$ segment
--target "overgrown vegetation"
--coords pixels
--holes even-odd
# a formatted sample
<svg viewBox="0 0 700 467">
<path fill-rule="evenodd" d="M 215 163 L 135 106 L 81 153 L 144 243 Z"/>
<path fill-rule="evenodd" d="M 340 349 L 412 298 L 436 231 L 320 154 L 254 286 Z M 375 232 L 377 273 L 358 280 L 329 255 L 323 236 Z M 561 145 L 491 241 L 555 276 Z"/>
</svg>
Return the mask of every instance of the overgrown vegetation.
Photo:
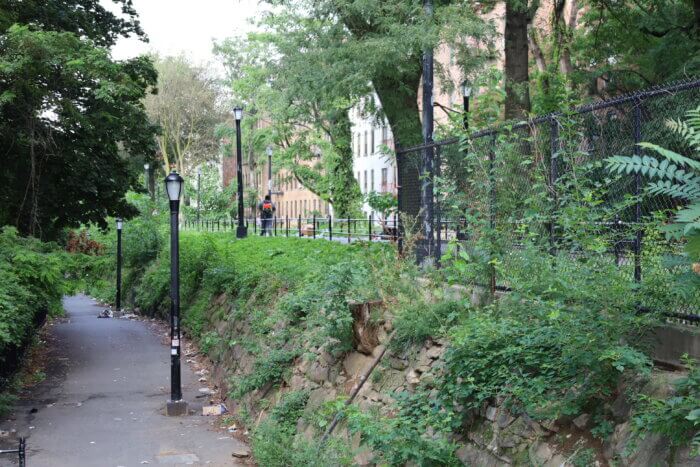
<svg viewBox="0 0 700 467">
<path fill-rule="evenodd" d="M 18 368 L 25 350 L 34 336 L 36 328 L 42 324 L 47 316 L 59 316 L 62 312 L 61 298 L 64 293 L 70 293 L 75 287 L 75 255 L 63 251 L 55 244 L 42 242 L 30 237 L 21 237 L 13 227 L 6 227 L 0 230 L 0 414 L 14 400 L 14 396 L 3 391 L 10 389 L 13 374 Z"/>
</svg>

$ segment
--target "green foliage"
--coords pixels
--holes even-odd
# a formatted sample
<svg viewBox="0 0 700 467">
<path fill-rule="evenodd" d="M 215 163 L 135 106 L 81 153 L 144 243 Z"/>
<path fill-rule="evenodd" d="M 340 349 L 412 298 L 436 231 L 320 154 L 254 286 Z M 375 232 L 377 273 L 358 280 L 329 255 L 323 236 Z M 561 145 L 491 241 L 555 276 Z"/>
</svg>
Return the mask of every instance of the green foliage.
<svg viewBox="0 0 700 467">
<path fill-rule="evenodd" d="M 439 402 L 431 399 L 427 392 L 420 391 L 414 394 L 402 393 L 396 395 L 397 401 L 395 413 L 390 417 L 359 411 L 354 405 L 347 409 L 339 407 L 347 419 L 348 427 L 351 433 L 360 433 L 363 441 L 377 454 L 380 465 L 403 465 L 409 461 L 422 466 L 457 466 L 462 465 L 455 454 L 457 446 L 452 440 L 450 434 L 453 429 L 456 418 L 454 413 Z"/>
<path fill-rule="evenodd" d="M 459 320 L 467 317 L 463 303 L 455 301 L 440 301 L 435 303 L 423 303 L 419 302 L 400 307 L 394 319 L 395 334 L 391 342 L 391 347 L 400 350 L 405 350 L 413 346 L 421 345 L 429 338 L 435 338 L 445 334 L 447 330 L 456 324 Z"/>
<path fill-rule="evenodd" d="M 246 394 L 262 387 L 266 384 L 278 382 L 293 360 L 298 356 L 298 352 L 280 349 L 272 349 L 259 356 L 255 361 L 253 371 L 239 380 L 233 380 L 232 385 L 231 398 L 237 399 Z"/>
<path fill-rule="evenodd" d="M 633 418 L 633 426 L 635 435 L 638 440 L 648 433 L 656 433 L 667 437 L 674 447 L 683 446 L 690 444 L 692 448 L 691 456 L 700 456 L 700 368 L 691 360 L 685 360 L 688 367 L 688 375 L 676 382 L 674 394 L 665 399 L 641 395 Z"/>
<path fill-rule="evenodd" d="M 651 156 L 615 156 L 608 159 L 608 167 L 612 172 L 623 173 L 637 173 L 658 181 L 649 183 L 647 190 L 650 195 L 664 195 L 681 200 L 684 205 L 675 212 L 676 223 L 663 227 L 668 237 L 676 239 L 683 238 L 687 239 L 686 251 L 693 260 L 700 260 L 700 162 L 698 158 L 700 154 L 700 107 L 688 112 L 686 121 L 671 121 L 667 123 L 672 131 L 682 136 L 687 146 L 693 154 L 687 156 L 651 143 L 640 143 L 642 147 L 655 152 L 661 156 L 661 160 Z"/>
<path fill-rule="evenodd" d="M 155 84 L 155 72 L 149 59 L 140 57 L 124 61 L 113 61 L 107 48 L 97 46 L 94 41 L 110 46 L 117 37 L 138 29 L 131 6 L 127 8 L 131 21 L 119 20 L 91 2 L 72 2 L 61 2 L 61 13 L 52 18 L 34 3 L 25 10 L 25 5 L 10 7 L 21 10 L 22 14 L 13 13 L 19 24 L 2 24 L 0 50 L 0 80 L 4 83 L 0 98 L 0 144 L 9 149 L 4 158 L 4 169 L 0 174 L 0 224 L 16 224 L 20 232 L 55 239 L 64 227 L 74 227 L 91 222 L 105 228 L 107 216 L 131 217 L 137 213 L 126 201 L 125 194 L 130 188 L 138 189 L 136 174 L 130 170 L 129 156 L 144 157 L 152 153 L 155 128 L 148 123 L 142 102 L 148 87 Z M 8 6 L 0 5 L 0 16 L 7 11 Z M 51 0 L 51 8 L 56 9 L 59 3 Z"/>
<path fill-rule="evenodd" d="M 336 467 L 353 465 L 349 447 L 345 442 L 334 438 L 322 445 L 318 439 L 308 441 L 299 435 L 295 436 L 294 429 L 284 426 L 271 417 L 261 422 L 253 433 L 251 441 L 253 455 L 258 464 L 271 467 Z"/>
<path fill-rule="evenodd" d="M 605 303 L 596 306 L 595 301 L 577 304 L 567 301 L 565 297 L 528 299 L 524 294 L 515 293 L 500 300 L 498 306 L 472 314 L 470 319 L 452 331 L 452 343 L 446 354 L 445 367 L 445 380 L 440 384 L 443 398 L 468 408 L 478 409 L 483 402 L 498 397 L 504 398 L 514 412 L 523 411 L 536 418 L 555 419 L 562 415 L 576 415 L 586 408 L 601 403 L 610 395 L 623 371 L 646 372 L 649 368 L 650 361 L 641 351 L 619 343 L 623 336 L 636 334 L 644 321 L 635 315 L 632 308 L 623 308 Z"/>
<path fill-rule="evenodd" d="M 42 324 L 47 315 L 59 315 L 62 311 L 61 300 L 63 293 L 69 291 L 73 256 L 57 249 L 56 245 L 43 243 L 33 238 L 19 237 L 15 228 L 5 227 L 0 232 L 0 390 L 6 385 L 5 379 L 15 369 L 24 347 L 30 340 L 36 327 Z"/>
</svg>

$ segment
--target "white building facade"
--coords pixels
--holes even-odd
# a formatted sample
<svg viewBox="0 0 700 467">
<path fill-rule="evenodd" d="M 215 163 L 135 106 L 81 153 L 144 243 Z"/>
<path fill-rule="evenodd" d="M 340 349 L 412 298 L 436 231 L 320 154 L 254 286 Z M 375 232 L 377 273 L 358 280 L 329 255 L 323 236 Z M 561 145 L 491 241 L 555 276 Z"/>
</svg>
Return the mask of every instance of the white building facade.
<svg viewBox="0 0 700 467">
<path fill-rule="evenodd" d="M 372 192 L 397 194 L 397 176 L 392 134 L 388 122 L 384 119 L 378 120 L 374 115 L 370 115 L 363 110 L 364 105 L 360 104 L 350 111 L 350 118 L 352 125 L 353 171 L 364 198 L 362 209 L 365 215 L 372 213 L 376 216 L 380 215 L 368 206 L 366 199 L 367 194 Z M 376 106 L 378 102 L 377 96 L 372 96 Z"/>
</svg>

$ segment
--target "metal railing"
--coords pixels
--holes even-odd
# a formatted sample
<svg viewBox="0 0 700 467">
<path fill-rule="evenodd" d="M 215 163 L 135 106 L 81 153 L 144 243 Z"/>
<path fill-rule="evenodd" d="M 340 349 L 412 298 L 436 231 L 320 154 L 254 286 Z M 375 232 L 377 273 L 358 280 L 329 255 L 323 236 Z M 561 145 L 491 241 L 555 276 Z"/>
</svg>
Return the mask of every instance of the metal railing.
<svg viewBox="0 0 700 467">
<path fill-rule="evenodd" d="M 266 219 L 258 217 L 245 219 L 245 223 L 248 227 L 248 233 L 253 235 L 283 237 L 299 237 L 315 239 L 324 239 L 346 243 L 351 243 L 355 241 L 384 242 L 395 242 L 398 237 L 398 221 L 396 216 L 391 216 L 387 219 L 378 218 L 371 214 L 364 218 L 337 218 L 332 216 L 290 217 L 274 217 Z M 210 221 L 185 219 L 182 225 L 184 230 L 215 232 L 235 231 L 237 224 L 237 219 L 225 219 Z"/>
<path fill-rule="evenodd" d="M 12 449 L 0 450 L 0 455 L 9 454 L 18 454 L 19 467 L 25 467 L 26 463 L 26 441 L 24 437 L 20 437 L 19 440 L 17 449 Z"/>
</svg>

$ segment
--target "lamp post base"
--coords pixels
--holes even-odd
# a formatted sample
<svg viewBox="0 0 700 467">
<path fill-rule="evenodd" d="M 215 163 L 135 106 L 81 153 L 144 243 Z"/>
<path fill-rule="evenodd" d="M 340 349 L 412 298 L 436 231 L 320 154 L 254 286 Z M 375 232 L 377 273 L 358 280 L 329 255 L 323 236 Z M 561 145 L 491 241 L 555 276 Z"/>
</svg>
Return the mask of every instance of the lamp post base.
<svg viewBox="0 0 700 467">
<path fill-rule="evenodd" d="M 240 226 L 240 224 L 237 228 L 236 233 L 236 237 L 239 238 L 243 238 L 247 237 L 247 227 L 245 226 Z"/>
<path fill-rule="evenodd" d="M 188 408 L 187 402 L 183 400 L 171 401 L 173 400 L 168 400 L 166 404 L 166 416 L 182 416 L 187 415 Z"/>
</svg>

